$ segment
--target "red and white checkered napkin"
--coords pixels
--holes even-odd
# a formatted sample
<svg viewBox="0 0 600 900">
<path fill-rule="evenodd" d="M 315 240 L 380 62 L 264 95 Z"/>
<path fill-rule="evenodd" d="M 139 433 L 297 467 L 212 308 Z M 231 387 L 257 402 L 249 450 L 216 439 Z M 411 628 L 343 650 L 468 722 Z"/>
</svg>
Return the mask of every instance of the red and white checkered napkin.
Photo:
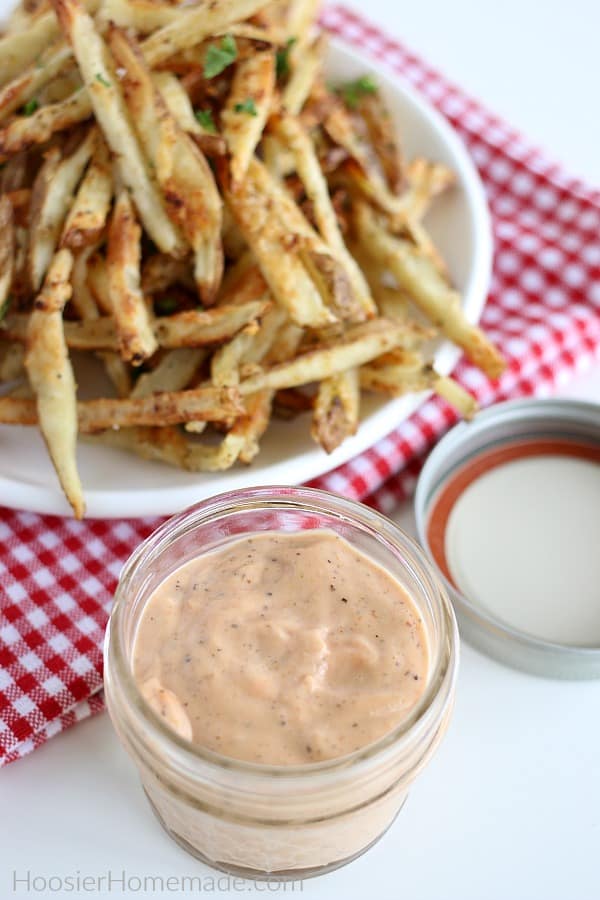
<svg viewBox="0 0 600 900">
<path fill-rule="evenodd" d="M 481 324 L 510 360 L 508 370 L 495 385 L 464 361 L 457 367 L 456 376 L 484 405 L 506 397 L 548 393 L 555 384 L 600 357 L 600 193 L 568 177 L 524 142 L 522 138 L 394 41 L 343 8 L 333 6 L 323 13 L 324 25 L 409 80 L 440 109 L 466 141 L 485 184 L 492 212 L 496 247 L 495 275 Z M 75 722 L 103 709 L 101 651 L 104 630 L 119 569 L 133 548 L 158 525 L 158 519 L 83 522 L 0 509 L 0 764 L 15 760 Z M 455 413 L 442 401 L 435 398 L 373 448 L 313 484 L 368 502 L 388 512 L 412 488 L 423 456 L 437 438 L 455 422 Z"/>
</svg>

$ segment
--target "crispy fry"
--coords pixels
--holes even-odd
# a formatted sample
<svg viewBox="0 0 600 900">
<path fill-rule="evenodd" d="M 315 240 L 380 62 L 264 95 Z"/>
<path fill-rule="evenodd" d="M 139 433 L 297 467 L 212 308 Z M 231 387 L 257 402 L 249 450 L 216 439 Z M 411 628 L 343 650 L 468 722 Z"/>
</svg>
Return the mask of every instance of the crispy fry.
<svg viewBox="0 0 600 900">
<path fill-rule="evenodd" d="M 0 321 L 7 312 L 15 267 L 15 245 L 16 241 L 14 227 L 12 204 L 7 196 L 0 196 Z"/>
<path fill-rule="evenodd" d="M 70 205 L 73 193 L 92 152 L 95 135 L 90 131 L 83 139 L 77 149 L 71 154 L 61 159 L 56 149 L 50 152 L 35 181 L 31 203 L 29 252 L 28 265 L 30 282 L 34 291 L 38 290 L 54 253 L 62 226 Z"/>
<path fill-rule="evenodd" d="M 138 398 L 162 391 L 180 391 L 189 385 L 193 377 L 206 356 L 206 352 L 202 349 L 190 348 L 180 348 L 165 352 L 156 366 L 150 372 L 144 373 L 138 378 L 131 394 L 131 398 Z M 215 383 L 215 387 L 223 387 L 228 385 L 220 385 Z"/>
<path fill-rule="evenodd" d="M 109 230 L 107 261 L 107 270 L 110 299 L 118 335 L 119 351 L 123 359 L 137 365 L 154 353 L 158 346 L 152 327 L 147 307 L 140 287 L 141 229 L 136 220 L 134 210 L 127 191 L 122 189 L 116 201 Z"/>
<path fill-rule="evenodd" d="M 143 51 L 147 63 L 153 67 L 181 50 L 198 44 L 205 38 L 233 24 L 249 17 L 266 5 L 267 0 L 238 0 L 234 3 L 229 0 L 201 0 L 196 5 L 180 11 L 176 20 L 155 32 L 144 42 Z"/>
<path fill-rule="evenodd" d="M 312 204 L 314 216 L 321 235 L 343 265 L 354 292 L 366 316 L 374 316 L 376 309 L 367 282 L 359 267 L 348 251 L 339 229 L 336 214 L 331 202 L 327 185 L 322 173 L 312 142 L 297 119 L 287 116 L 282 116 L 277 121 L 277 128 L 286 144 L 293 154 L 297 171 L 304 185 L 308 198 Z"/>
<path fill-rule="evenodd" d="M 79 402 L 74 409 L 76 413 L 79 431 L 87 435 L 110 429 L 140 425 L 169 425 L 193 420 L 208 421 L 226 421 L 243 413 L 244 409 L 236 392 L 230 389 L 218 389 L 211 386 L 176 392 L 164 392 L 136 398 L 104 398 Z M 66 449 L 66 434 L 62 437 L 57 427 L 65 418 L 64 414 L 47 417 L 42 405 L 50 400 L 58 402 L 58 398 L 49 398 L 49 389 L 44 381 L 44 393 L 42 400 L 38 394 L 37 411 L 35 401 L 15 398 L 0 398 L 0 422 L 14 424 L 35 424 L 38 420 L 43 430 L 46 418 L 53 429 L 51 438 Z M 54 462 L 60 474 L 67 471 L 65 459 Z M 30 364 L 28 362 L 28 372 L 31 380 Z M 38 339 L 36 320 L 35 340 Z"/>
<path fill-rule="evenodd" d="M 230 208 L 245 239 L 253 251 L 274 297 L 288 312 L 291 318 L 299 324 L 319 327 L 335 321 L 335 317 L 325 306 L 314 284 L 298 258 L 286 245 L 289 234 L 283 224 L 272 213 L 272 197 L 261 190 L 260 184 L 265 182 L 269 175 L 255 158 L 250 164 L 247 177 L 236 191 L 225 188 L 225 195 Z"/>
<path fill-rule="evenodd" d="M 176 259 L 165 254 L 158 253 L 145 260 L 142 269 L 142 278 L 141 285 L 143 294 L 146 295 L 164 291 L 172 285 L 178 283 L 192 290 L 194 286 L 189 260 Z"/>
<path fill-rule="evenodd" d="M 412 324 L 397 323 L 382 319 L 375 319 L 368 323 L 349 328 L 339 340 L 333 343 L 326 343 L 299 355 L 292 360 L 274 365 L 264 371 L 242 381 L 239 387 L 241 393 L 246 394 L 267 388 L 275 390 L 292 387 L 323 379 L 363 364 L 397 346 L 411 347 L 423 340 L 423 330 Z"/>
<path fill-rule="evenodd" d="M 105 43 L 96 30 L 93 21 L 77 0 L 52 0 L 61 27 L 71 43 L 93 110 L 107 142 L 115 156 L 121 177 L 132 194 L 144 226 L 160 250 L 178 255 L 182 252 L 182 241 L 167 215 L 157 188 L 150 175 L 142 155 L 128 116 L 114 65 Z"/>
<path fill-rule="evenodd" d="M 41 293 L 36 300 L 35 309 L 29 318 L 27 351 L 25 362 L 29 381 L 36 395 L 37 416 L 50 455 L 62 487 L 77 518 L 82 518 L 85 507 L 82 488 L 76 464 L 76 437 L 77 433 L 76 386 L 64 338 L 62 326 L 62 311 L 71 293 L 69 281 L 72 265 L 72 254 L 66 249 L 58 252 L 51 264 Z"/>
<path fill-rule="evenodd" d="M 63 41 L 59 41 L 49 47 L 27 68 L 0 89 L 0 119 L 4 119 L 34 98 L 39 91 L 74 61 L 70 48 Z"/>
<path fill-rule="evenodd" d="M 96 243 L 104 229 L 112 197 L 112 171 L 107 147 L 102 139 L 96 134 L 94 155 L 74 199 L 63 228 L 60 245 L 74 250 Z"/>
<path fill-rule="evenodd" d="M 23 344 L 0 341 L 0 382 L 9 382 L 21 378 L 25 373 L 24 365 L 25 353 Z"/>
<path fill-rule="evenodd" d="M 195 277 L 199 293 L 205 303 L 213 302 L 221 280 L 223 267 L 223 256 L 221 244 L 222 204 L 208 163 L 197 146 L 186 133 L 181 130 L 170 113 L 160 93 L 154 86 L 149 71 L 137 46 L 119 29 L 111 28 L 109 40 L 115 58 L 125 71 L 123 81 L 126 101 L 147 154 L 162 190 L 169 216 L 182 230 L 195 253 Z"/>
<path fill-rule="evenodd" d="M 301 54 L 296 46 L 292 48 L 293 58 L 293 68 L 291 76 L 282 93 L 282 106 L 290 115 L 299 115 L 319 75 L 322 65 L 324 52 L 326 45 L 326 39 L 322 36 L 314 41 L 309 47 L 304 48 Z"/>
<path fill-rule="evenodd" d="M 315 402 L 311 432 L 313 439 L 322 446 L 327 453 L 331 453 L 348 437 L 356 433 L 358 428 L 360 404 L 360 387 L 358 371 L 355 367 L 321 381 Z"/>
<path fill-rule="evenodd" d="M 73 268 L 71 277 L 72 293 L 71 302 L 72 306 L 78 315 L 80 319 L 84 319 L 97 318 L 99 314 L 96 303 L 87 283 L 88 271 L 88 262 L 90 257 L 95 251 L 95 247 L 86 247 L 74 256 Z"/>
<path fill-rule="evenodd" d="M 401 149 L 398 142 L 394 126 L 386 106 L 383 102 L 379 90 L 362 95 L 357 108 L 365 121 L 368 129 L 370 140 L 378 159 L 388 186 L 393 195 L 398 196 L 402 193 L 405 182 L 405 166 Z"/>
<path fill-rule="evenodd" d="M 90 116 L 92 111 L 90 102 L 86 93 L 81 91 L 58 102 L 43 106 L 30 116 L 20 116 L 14 119 L 4 128 L 0 130 L 0 162 L 13 155 L 29 148 L 36 144 L 41 144 L 50 139 L 55 132 L 64 130 L 85 120 Z"/>
<path fill-rule="evenodd" d="M 188 311 L 156 319 L 153 323 L 154 333 L 161 347 L 174 350 L 179 347 L 202 347 L 220 343 L 232 337 L 249 323 L 263 315 L 269 304 L 263 301 L 251 301 L 244 304 L 221 306 L 204 311 Z M 94 320 L 64 321 L 64 331 L 67 344 L 70 348 L 80 350 L 118 350 L 119 344 L 115 320 L 110 316 L 103 316 Z M 26 341 L 27 316 L 22 314 L 9 314 L 0 327 L 5 336 L 11 340 Z"/>
<path fill-rule="evenodd" d="M 155 333 L 161 346 L 166 348 L 187 347 L 200 347 L 220 342 L 233 336 L 250 322 L 258 318 L 267 310 L 269 303 L 259 300 L 237 305 L 226 305 L 215 307 L 205 311 L 189 311 L 157 319 L 154 326 Z"/>
<path fill-rule="evenodd" d="M 249 164 L 263 131 L 272 102 L 275 84 L 275 55 L 273 50 L 261 51 L 238 63 L 228 98 L 221 116 L 222 129 L 231 157 L 231 179 L 233 190 L 242 181 L 247 172 Z"/>
<path fill-rule="evenodd" d="M 468 322 L 460 306 L 460 297 L 444 280 L 430 260 L 407 240 L 394 237 L 387 232 L 378 221 L 376 215 L 364 204 L 357 204 L 355 220 L 359 234 L 373 256 L 379 263 L 391 271 L 401 287 L 406 289 L 414 301 L 435 326 L 440 327 L 446 335 L 462 348 L 470 359 L 491 377 L 498 377 L 506 366 L 503 358 L 478 327 Z"/>
</svg>

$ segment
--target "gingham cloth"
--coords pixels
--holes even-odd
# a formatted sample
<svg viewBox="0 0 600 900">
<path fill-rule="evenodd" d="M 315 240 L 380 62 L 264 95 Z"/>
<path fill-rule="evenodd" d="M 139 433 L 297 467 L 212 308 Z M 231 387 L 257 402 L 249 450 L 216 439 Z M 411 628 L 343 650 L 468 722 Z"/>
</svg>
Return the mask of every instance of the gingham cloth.
<svg viewBox="0 0 600 900">
<path fill-rule="evenodd" d="M 548 394 L 555 385 L 600 357 L 600 193 L 567 176 L 506 125 L 381 31 L 339 6 L 325 10 L 322 24 L 413 83 L 450 121 L 467 143 L 484 182 L 492 212 L 496 251 L 494 277 L 481 325 L 509 359 L 508 371 L 494 384 L 463 360 L 454 374 L 485 405 L 501 399 L 529 394 Z M 121 565 L 137 544 L 157 526 L 159 519 L 77 521 L 0 509 L 0 764 L 18 759 L 70 725 L 102 709 L 102 642 L 113 591 Z M 312 483 L 390 511 L 399 499 L 410 493 L 426 450 L 456 421 L 454 410 L 438 398 L 427 401 L 418 412 L 370 450 Z"/>
</svg>

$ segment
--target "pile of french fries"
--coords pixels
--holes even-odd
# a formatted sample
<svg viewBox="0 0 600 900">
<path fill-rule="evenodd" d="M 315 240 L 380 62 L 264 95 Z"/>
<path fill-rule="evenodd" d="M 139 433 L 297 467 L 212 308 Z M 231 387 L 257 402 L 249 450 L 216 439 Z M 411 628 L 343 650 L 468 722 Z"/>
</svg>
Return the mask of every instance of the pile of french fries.
<svg viewBox="0 0 600 900">
<path fill-rule="evenodd" d="M 221 470 L 254 459 L 272 416 L 290 417 L 310 411 L 312 437 L 329 453 L 358 428 L 363 390 L 391 396 L 432 388 L 468 417 L 476 410 L 474 400 L 454 380 L 437 374 L 428 358 L 430 339 L 441 332 L 493 378 L 503 369 L 503 359 L 480 330 L 467 322 L 443 261 L 422 223 L 434 196 L 452 186 L 452 172 L 423 158 L 405 161 L 376 83 L 367 75 L 349 84 L 329 86 L 322 71 L 327 42 L 316 26 L 316 0 L 200 0 L 184 5 L 156 0 L 22 0 L 0 38 L 0 302 L 0 423 L 39 426 L 63 489 L 77 517 L 84 515 L 84 498 L 76 461 L 77 435 L 196 472 Z M 111 382 L 113 396 L 79 400 L 71 351 L 97 356 Z"/>
</svg>

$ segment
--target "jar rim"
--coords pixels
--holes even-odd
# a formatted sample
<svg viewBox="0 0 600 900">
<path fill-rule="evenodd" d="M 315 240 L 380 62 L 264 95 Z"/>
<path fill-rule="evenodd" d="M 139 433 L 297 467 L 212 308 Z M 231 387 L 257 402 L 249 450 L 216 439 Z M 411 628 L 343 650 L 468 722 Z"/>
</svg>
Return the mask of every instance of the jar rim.
<svg viewBox="0 0 600 900">
<path fill-rule="evenodd" d="M 386 516 L 365 505 L 331 492 L 314 488 L 273 485 L 237 489 L 215 495 L 189 507 L 165 521 L 135 549 L 123 566 L 115 593 L 115 600 L 107 628 L 104 653 L 105 671 L 109 671 L 109 656 L 113 656 L 115 667 L 129 704 L 148 726 L 166 742 L 168 747 L 183 758 L 211 765 L 223 770 L 238 770 L 257 777 L 303 777 L 347 768 L 377 758 L 409 736 L 417 724 L 427 717 L 444 682 L 449 681 L 451 691 L 457 678 L 458 654 L 458 627 L 447 592 L 419 545 Z M 128 604 L 126 586 L 135 573 L 162 542 L 201 523 L 242 511 L 276 508 L 302 509 L 310 513 L 326 512 L 362 528 L 389 550 L 409 555 L 413 572 L 441 610 L 442 634 L 427 688 L 407 717 L 394 729 L 367 745 L 340 757 L 295 765 L 258 763 L 227 756 L 187 740 L 173 731 L 145 700 L 134 677 L 123 646 L 121 620 Z"/>
</svg>

